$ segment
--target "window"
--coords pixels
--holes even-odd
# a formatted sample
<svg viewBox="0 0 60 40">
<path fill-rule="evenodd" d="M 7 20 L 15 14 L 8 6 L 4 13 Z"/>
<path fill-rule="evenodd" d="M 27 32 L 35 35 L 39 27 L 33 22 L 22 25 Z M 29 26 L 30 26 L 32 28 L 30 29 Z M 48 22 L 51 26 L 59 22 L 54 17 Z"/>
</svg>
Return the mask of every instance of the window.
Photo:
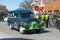
<svg viewBox="0 0 60 40">
<path fill-rule="evenodd" d="M 52 0 L 55 1 L 57 0 Z"/>
<path fill-rule="evenodd" d="M 54 10 L 54 14 L 58 14 L 59 12 L 59 10 Z"/>
<path fill-rule="evenodd" d="M 50 11 L 49 9 L 48 14 L 51 15 L 52 13 L 51 9 Z"/>
<path fill-rule="evenodd" d="M 47 3 L 51 2 L 51 0 L 46 0 L 46 4 Z"/>
</svg>

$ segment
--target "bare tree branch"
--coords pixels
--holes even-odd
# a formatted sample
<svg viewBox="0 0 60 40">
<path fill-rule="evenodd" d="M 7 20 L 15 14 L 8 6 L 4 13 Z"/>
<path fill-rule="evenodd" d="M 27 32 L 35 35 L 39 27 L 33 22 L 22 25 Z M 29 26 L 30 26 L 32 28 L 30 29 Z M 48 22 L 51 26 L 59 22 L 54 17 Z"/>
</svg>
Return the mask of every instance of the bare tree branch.
<svg viewBox="0 0 60 40">
<path fill-rule="evenodd" d="M 31 10 L 32 10 L 33 7 L 30 5 L 33 1 L 34 0 L 26 0 L 22 2 L 19 4 L 19 7 L 24 9 Z"/>
</svg>

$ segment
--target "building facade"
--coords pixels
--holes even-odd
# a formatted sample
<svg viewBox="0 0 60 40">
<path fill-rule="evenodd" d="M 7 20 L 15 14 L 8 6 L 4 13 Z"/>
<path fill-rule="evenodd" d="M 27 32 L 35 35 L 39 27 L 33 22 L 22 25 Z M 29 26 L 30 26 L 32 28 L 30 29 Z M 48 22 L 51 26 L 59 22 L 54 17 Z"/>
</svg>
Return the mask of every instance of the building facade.
<svg viewBox="0 0 60 40">
<path fill-rule="evenodd" d="M 47 2 L 45 1 L 46 2 L 45 5 L 44 9 L 45 9 L 48 13 L 49 11 L 53 13 L 56 12 L 60 12 L 60 7 L 59 3 L 60 5 L 60 0 L 51 0 Z"/>
<path fill-rule="evenodd" d="M 56 12 L 60 12 L 60 7 L 59 3 L 60 5 L 60 0 L 43 0 L 43 2 L 45 6 L 44 7 L 44 11 L 48 12 L 52 12 L 52 13 Z M 39 6 L 40 0 L 36 1 L 38 2 L 35 2 L 35 5 Z"/>
</svg>

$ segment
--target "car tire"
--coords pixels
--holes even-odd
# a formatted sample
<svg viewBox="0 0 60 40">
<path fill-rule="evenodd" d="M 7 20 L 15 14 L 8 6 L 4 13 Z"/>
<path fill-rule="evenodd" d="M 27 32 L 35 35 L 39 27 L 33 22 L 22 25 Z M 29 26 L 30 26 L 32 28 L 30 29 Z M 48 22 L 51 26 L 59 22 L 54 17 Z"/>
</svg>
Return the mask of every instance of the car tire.
<svg viewBox="0 0 60 40">
<path fill-rule="evenodd" d="M 14 25 L 12 24 L 10 24 L 10 30 L 13 30 L 14 29 Z"/>
<path fill-rule="evenodd" d="M 60 26 L 58 28 L 60 31 Z"/>
<path fill-rule="evenodd" d="M 21 26 L 19 30 L 21 34 L 24 34 L 24 31 L 22 27 Z"/>
<path fill-rule="evenodd" d="M 37 33 L 40 33 L 40 29 L 35 29 L 36 34 Z"/>
</svg>

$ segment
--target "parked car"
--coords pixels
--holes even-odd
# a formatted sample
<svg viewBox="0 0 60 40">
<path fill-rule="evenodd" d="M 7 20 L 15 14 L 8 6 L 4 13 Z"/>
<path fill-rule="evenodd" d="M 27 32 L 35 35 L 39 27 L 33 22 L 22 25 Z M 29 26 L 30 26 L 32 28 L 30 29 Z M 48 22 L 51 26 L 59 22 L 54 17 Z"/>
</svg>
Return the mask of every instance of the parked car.
<svg viewBox="0 0 60 40">
<path fill-rule="evenodd" d="M 21 34 L 22 33 L 25 33 L 26 31 L 30 31 L 34 30 L 36 32 L 40 32 L 40 31 L 43 27 L 43 26 L 40 21 L 40 20 L 37 19 L 30 15 L 33 15 L 33 12 L 30 10 L 14 10 L 16 11 L 12 11 L 8 12 L 8 19 L 7 23 L 10 27 L 11 30 L 14 29 L 14 28 L 19 30 Z"/>
</svg>

